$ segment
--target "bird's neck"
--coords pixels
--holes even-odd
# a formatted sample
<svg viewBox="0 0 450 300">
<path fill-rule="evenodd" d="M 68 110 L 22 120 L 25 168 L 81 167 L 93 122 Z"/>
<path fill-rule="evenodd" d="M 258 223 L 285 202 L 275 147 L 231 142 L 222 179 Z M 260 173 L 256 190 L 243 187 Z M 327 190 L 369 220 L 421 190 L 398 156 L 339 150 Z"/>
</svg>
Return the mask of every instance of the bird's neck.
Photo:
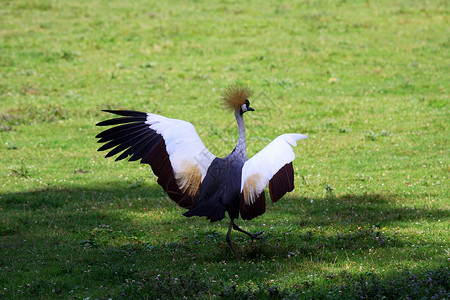
<svg viewBox="0 0 450 300">
<path fill-rule="evenodd" d="M 236 154 L 242 156 L 246 161 L 247 159 L 246 143 L 245 130 L 245 126 L 243 116 L 240 112 L 241 111 L 235 111 L 235 117 L 238 125 L 239 131 L 239 137 L 235 150 Z"/>
</svg>

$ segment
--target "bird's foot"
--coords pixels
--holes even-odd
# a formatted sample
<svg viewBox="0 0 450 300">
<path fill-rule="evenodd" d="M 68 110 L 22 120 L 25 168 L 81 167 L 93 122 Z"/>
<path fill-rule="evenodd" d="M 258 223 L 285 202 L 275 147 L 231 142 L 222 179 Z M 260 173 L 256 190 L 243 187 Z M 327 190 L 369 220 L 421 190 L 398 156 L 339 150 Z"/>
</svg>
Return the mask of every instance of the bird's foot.
<svg viewBox="0 0 450 300">
<path fill-rule="evenodd" d="M 252 240 L 259 239 L 264 239 L 264 236 L 260 236 L 264 233 L 262 230 L 261 232 L 255 233 L 246 233 Z"/>
<path fill-rule="evenodd" d="M 249 236 L 250 238 L 255 239 L 262 239 L 265 237 L 261 236 L 264 232 L 263 231 L 256 233 L 251 233 L 244 230 L 237 225 L 232 221 L 232 223 L 231 223 L 234 230 L 241 232 Z"/>
<path fill-rule="evenodd" d="M 265 233 L 262 231 L 261 231 L 257 233 L 248 233 L 249 236 L 253 239 L 264 239 L 264 236 L 260 236 Z"/>
</svg>

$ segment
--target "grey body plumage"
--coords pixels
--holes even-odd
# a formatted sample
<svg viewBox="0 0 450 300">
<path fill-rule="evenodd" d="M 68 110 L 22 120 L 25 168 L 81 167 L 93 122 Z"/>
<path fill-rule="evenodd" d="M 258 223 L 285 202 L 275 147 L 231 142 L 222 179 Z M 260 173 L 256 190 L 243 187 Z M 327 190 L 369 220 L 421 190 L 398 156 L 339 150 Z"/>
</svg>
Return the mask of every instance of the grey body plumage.
<svg viewBox="0 0 450 300">
<path fill-rule="evenodd" d="M 231 219 L 237 219 L 239 215 L 240 187 L 241 179 L 241 173 L 244 161 L 234 161 L 232 156 L 228 156 L 224 158 L 217 158 L 211 163 L 206 176 L 202 184 L 197 204 L 191 209 L 182 215 L 189 217 L 192 216 L 205 216 L 213 222 L 223 220 L 227 211 Z"/>
</svg>

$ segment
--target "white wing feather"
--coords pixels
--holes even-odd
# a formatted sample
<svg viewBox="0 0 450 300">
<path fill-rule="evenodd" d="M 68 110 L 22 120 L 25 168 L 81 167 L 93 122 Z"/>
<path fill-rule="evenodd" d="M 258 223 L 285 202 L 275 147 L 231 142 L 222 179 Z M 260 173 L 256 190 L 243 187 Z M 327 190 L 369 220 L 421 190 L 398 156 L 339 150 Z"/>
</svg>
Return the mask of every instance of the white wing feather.
<svg viewBox="0 0 450 300">
<path fill-rule="evenodd" d="M 244 196 L 245 201 L 249 204 L 254 202 L 259 194 L 263 192 L 265 188 L 274 175 L 285 165 L 291 162 L 296 158 L 292 147 L 297 146 L 297 141 L 308 137 L 302 134 L 283 134 L 276 138 L 264 148 L 245 163 L 242 170 L 241 193 L 244 189 L 244 186 L 247 182 L 246 192 Z M 258 180 L 247 180 L 251 178 L 255 178 Z"/>
<path fill-rule="evenodd" d="M 150 128 L 154 130 L 163 137 L 166 145 L 166 149 L 173 169 L 176 175 L 183 172 L 187 163 L 193 164 L 198 167 L 202 175 L 202 180 L 203 180 L 212 161 L 216 158 L 205 146 L 198 135 L 193 125 L 188 122 L 180 120 L 167 118 L 159 115 L 148 113 L 146 124 L 150 125 Z"/>
</svg>

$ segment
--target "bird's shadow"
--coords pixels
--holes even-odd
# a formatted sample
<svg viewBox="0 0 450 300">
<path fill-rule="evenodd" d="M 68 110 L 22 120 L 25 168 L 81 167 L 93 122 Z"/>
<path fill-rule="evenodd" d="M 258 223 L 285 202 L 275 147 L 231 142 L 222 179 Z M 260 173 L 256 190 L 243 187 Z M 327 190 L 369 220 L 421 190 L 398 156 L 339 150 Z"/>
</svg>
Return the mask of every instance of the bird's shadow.
<svg viewBox="0 0 450 300">
<path fill-rule="evenodd" d="M 161 234 L 161 239 L 151 238 L 149 242 L 138 243 L 136 247 L 142 247 L 148 250 L 149 257 L 163 253 L 179 253 L 176 255 L 216 262 L 235 258 L 225 241 L 225 237 L 228 221 L 211 224 L 204 218 L 193 218 L 187 219 L 181 216 L 183 210 L 166 197 L 162 189 L 156 184 L 133 185 L 121 182 L 109 182 L 99 186 L 51 187 L 39 190 L 0 194 L 0 203 L 3 213 L 12 217 L 0 227 L 0 236 L 6 237 L 2 246 L 8 247 L 7 236 L 12 238 L 26 231 L 29 226 L 48 226 L 56 223 L 61 231 L 70 234 L 78 230 L 75 242 L 82 247 L 89 247 L 98 242 L 88 239 L 93 234 L 90 230 L 106 224 L 113 225 L 118 232 L 122 228 L 140 229 L 139 238 L 146 241 L 146 232 L 156 227 L 163 232 L 177 230 L 178 234 L 168 234 L 168 240 Z M 265 215 L 252 221 L 240 222 L 243 226 L 265 231 L 265 239 L 253 241 L 246 236 L 236 232 L 232 233 L 232 241 L 240 259 L 260 261 L 274 258 L 287 259 L 293 256 L 308 258 L 324 247 L 330 250 L 379 248 L 395 246 L 402 247 L 405 243 L 401 236 L 380 232 L 379 227 L 392 226 L 401 222 L 426 221 L 449 218 L 449 210 L 423 207 L 401 207 L 395 204 L 398 195 L 369 194 L 371 195 L 345 195 L 337 197 L 309 198 L 300 198 L 286 197 L 274 205 L 269 204 Z M 155 212 L 171 214 L 165 218 L 153 218 Z M 331 226 L 335 235 L 324 235 L 322 231 Z M 210 251 L 198 251 L 198 247 L 205 247 Z M 45 240 L 51 238 L 45 235 L 37 238 Z M 351 233 L 347 230 L 339 231 L 343 228 L 350 228 Z M 42 215 L 48 218 L 42 220 Z"/>
</svg>

